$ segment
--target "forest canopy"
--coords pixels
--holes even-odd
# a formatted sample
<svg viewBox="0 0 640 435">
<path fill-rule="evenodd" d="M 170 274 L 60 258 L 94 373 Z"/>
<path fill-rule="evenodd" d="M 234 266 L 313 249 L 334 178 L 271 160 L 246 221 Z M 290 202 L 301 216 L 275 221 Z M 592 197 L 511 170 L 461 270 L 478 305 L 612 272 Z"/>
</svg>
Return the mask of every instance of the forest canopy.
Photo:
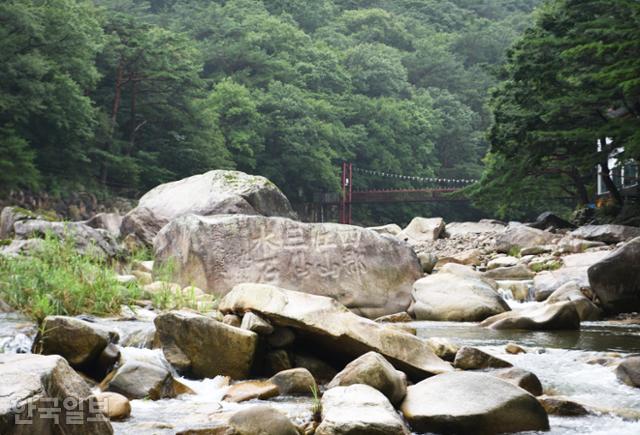
<svg viewBox="0 0 640 435">
<path fill-rule="evenodd" d="M 59 192 L 80 188 L 134 196 L 160 183 L 216 168 L 233 168 L 266 176 L 279 185 L 294 202 L 310 201 L 314 193 L 337 190 L 339 161 L 348 160 L 363 168 L 411 175 L 469 179 L 480 177 L 487 145 L 485 134 L 493 119 L 488 105 L 487 90 L 498 83 L 495 74 L 504 61 L 506 50 L 531 22 L 531 13 L 539 0 L 314 0 L 157 0 L 145 1 L 133 0 L 4 0 L 0 5 L 0 180 L 1 189 L 28 188 Z M 376 180 L 363 180 L 373 187 Z"/>
</svg>

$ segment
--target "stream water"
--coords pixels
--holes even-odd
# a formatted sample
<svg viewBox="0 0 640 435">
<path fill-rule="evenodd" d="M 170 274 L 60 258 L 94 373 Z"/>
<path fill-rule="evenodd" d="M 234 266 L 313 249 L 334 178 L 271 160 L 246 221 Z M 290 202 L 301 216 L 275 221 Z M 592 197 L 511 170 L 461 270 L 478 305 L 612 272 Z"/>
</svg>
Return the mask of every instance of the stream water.
<svg viewBox="0 0 640 435">
<path fill-rule="evenodd" d="M 482 349 L 536 374 L 542 383 L 546 394 L 562 396 L 596 410 L 594 414 L 582 417 L 550 417 L 552 435 L 597 434 L 640 435 L 640 389 L 626 386 L 617 380 L 614 371 L 615 364 L 625 356 L 640 353 L 640 325 L 628 325 L 611 322 L 585 322 L 580 331 L 547 332 L 497 331 L 485 329 L 473 323 L 443 322 L 412 322 L 421 337 L 443 337 L 458 345 L 471 345 Z M 224 414 L 261 402 L 257 401 L 235 404 L 220 401 L 229 382 L 225 377 L 197 381 L 180 379 L 197 394 L 181 396 L 175 399 L 156 401 L 132 400 L 132 417 L 124 422 L 113 422 L 115 434 L 173 434 L 180 430 L 204 428 Z M 0 314 L 0 352 L 28 352 L 36 331 L 32 323 L 18 314 Z M 279 397 L 266 402 L 284 412 L 298 424 L 310 420 L 312 403 L 310 398 Z M 132 346 L 147 347 L 153 330 L 150 322 L 111 322 L 120 332 L 121 340 Z M 508 343 L 516 343 L 527 350 L 525 354 L 513 355 L 505 353 L 504 346 Z M 158 357 L 163 358 L 160 350 L 140 349 Z"/>
</svg>

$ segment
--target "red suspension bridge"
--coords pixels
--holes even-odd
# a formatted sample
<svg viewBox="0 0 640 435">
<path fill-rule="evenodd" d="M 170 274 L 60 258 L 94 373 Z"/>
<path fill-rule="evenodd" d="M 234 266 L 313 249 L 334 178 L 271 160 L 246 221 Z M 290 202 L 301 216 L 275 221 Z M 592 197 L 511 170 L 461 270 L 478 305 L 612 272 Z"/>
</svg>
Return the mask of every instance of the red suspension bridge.
<svg viewBox="0 0 640 435">
<path fill-rule="evenodd" d="M 378 203 L 417 203 L 432 202 L 465 201 L 466 199 L 449 195 L 477 181 L 470 179 L 429 178 L 396 174 L 359 168 L 351 163 L 343 162 L 341 180 L 341 194 L 322 194 L 316 200 L 319 210 L 320 220 L 324 220 L 324 206 L 339 206 L 339 223 L 352 224 L 352 204 Z M 354 174 L 358 174 L 364 177 L 379 179 L 383 178 L 410 182 L 414 184 L 422 184 L 426 187 L 415 188 L 385 189 L 381 188 L 367 189 L 359 189 L 354 187 Z"/>
</svg>

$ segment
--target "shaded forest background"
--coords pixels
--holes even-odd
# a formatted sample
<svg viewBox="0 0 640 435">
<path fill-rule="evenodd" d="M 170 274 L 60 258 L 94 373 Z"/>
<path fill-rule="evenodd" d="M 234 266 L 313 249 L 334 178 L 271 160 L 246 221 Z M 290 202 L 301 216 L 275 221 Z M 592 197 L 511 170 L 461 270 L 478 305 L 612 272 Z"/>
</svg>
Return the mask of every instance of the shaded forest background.
<svg viewBox="0 0 640 435">
<path fill-rule="evenodd" d="M 149 0 L 10 0 L 0 3 L 0 191 L 27 189 L 61 195 L 79 190 L 134 198 L 157 184 L 216 168 L 234 168 L 268 177 L 281 187 L 294 203 L 310 202 L 317 193 L 338 191 L 340 161 L 350 161 L 363 169 L 414 176 L 482 180 L 468 193 L 487 214 L 507 218 L 524 218 L 546 208 L 565 211 L 594 201 L 595 169 L 620 145 L 627 149 L 621 160 L 640 157 L 640 4 L 633 0 L 393 0 Z M 444 204 L 427 206 L 372 206 L 355 208 L 357 222 L 405 221 L 415 214 L 439 214 L 451 219 L 481 216 L 471 205 Z M 419 187 L 415 181 L 359 176 L 355 188 Z M 605 179 L 618 209 L 623 205 L 610 176 Z M 606 138 L 613 142 L 598 153 L 595 143 Z"/>
<path fill-rule="evenodd" d="M 63 194 L 68 191 L 86 190 L 134 197 L 160 183 L 216 168 L 233 168 L 266 176 L 280 186 L 294 203 L 309 201 L 316 192 L 335 191 L 339 186 L 338 164 L 344 159 L 363 168 L 424 177 L 479 178 L 487 145 L 484 134 L 491 123 L 487 90 L 497 83 L 496 73 L 513 41 L 531 22 L 531 12 L 539 0 L 397 0 L 393 1 L 357 0 L 210 0 L 52 0 L 46 1 L 10 0 L 0 4 L 0 94 L 1 188 L 28 188 Z M 384 213 L 382 219 L 402 219 L 411 207 L 393 208 L 360 210 L 362 220 L 369 214 Z M 407 182 L 384 180 L 384 187 L 403 187 Z M 375 187 L 376 180 L 360 179 L 358 187 Z"/>
</svg>

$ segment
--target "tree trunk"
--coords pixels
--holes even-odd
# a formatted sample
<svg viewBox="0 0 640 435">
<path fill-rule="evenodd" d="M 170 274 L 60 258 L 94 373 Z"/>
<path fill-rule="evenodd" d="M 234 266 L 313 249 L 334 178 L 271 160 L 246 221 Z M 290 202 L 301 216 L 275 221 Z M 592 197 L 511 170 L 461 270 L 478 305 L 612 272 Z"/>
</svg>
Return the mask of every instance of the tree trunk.
<svg viewBox="0 0 640 435">
<path fill-rule="evenodd" d="M 576 189 L 577 196 L 579 201 L 580 205 L 584 206 L 590 203 L 590 198 L 583 179 L 580 173 L 577 168 L 573 167 L 567 174 L 571 179 Z"/>
<path fill-rule="evenodd" d="M 121 102 L 121 93 L 123 81 L 123 62 L 121 58 L 119 62 L 116 73 L 116 78 L 114 88 L 114 96 L 109 129 L 109 133 L 105 149 L 107 152 L 111 152 L 112 146 L 111 147 L 117 121 L 117 117 Z M 108 168 L 105 159 L 102 164 L 100 174 L 101 184 L 106 185 L 108 174 Z"/>
<path fill-rule="evenodd" d="M 601 148 L 600 157 L 601 177 L 615 204 L 622 207 L 624 201 L 620 192 L 611 177 L 611 171 L 609 167 L 609 159 L 610 149 L 606 145 L 606 138 L 601 139 Z"/>
</svg>

